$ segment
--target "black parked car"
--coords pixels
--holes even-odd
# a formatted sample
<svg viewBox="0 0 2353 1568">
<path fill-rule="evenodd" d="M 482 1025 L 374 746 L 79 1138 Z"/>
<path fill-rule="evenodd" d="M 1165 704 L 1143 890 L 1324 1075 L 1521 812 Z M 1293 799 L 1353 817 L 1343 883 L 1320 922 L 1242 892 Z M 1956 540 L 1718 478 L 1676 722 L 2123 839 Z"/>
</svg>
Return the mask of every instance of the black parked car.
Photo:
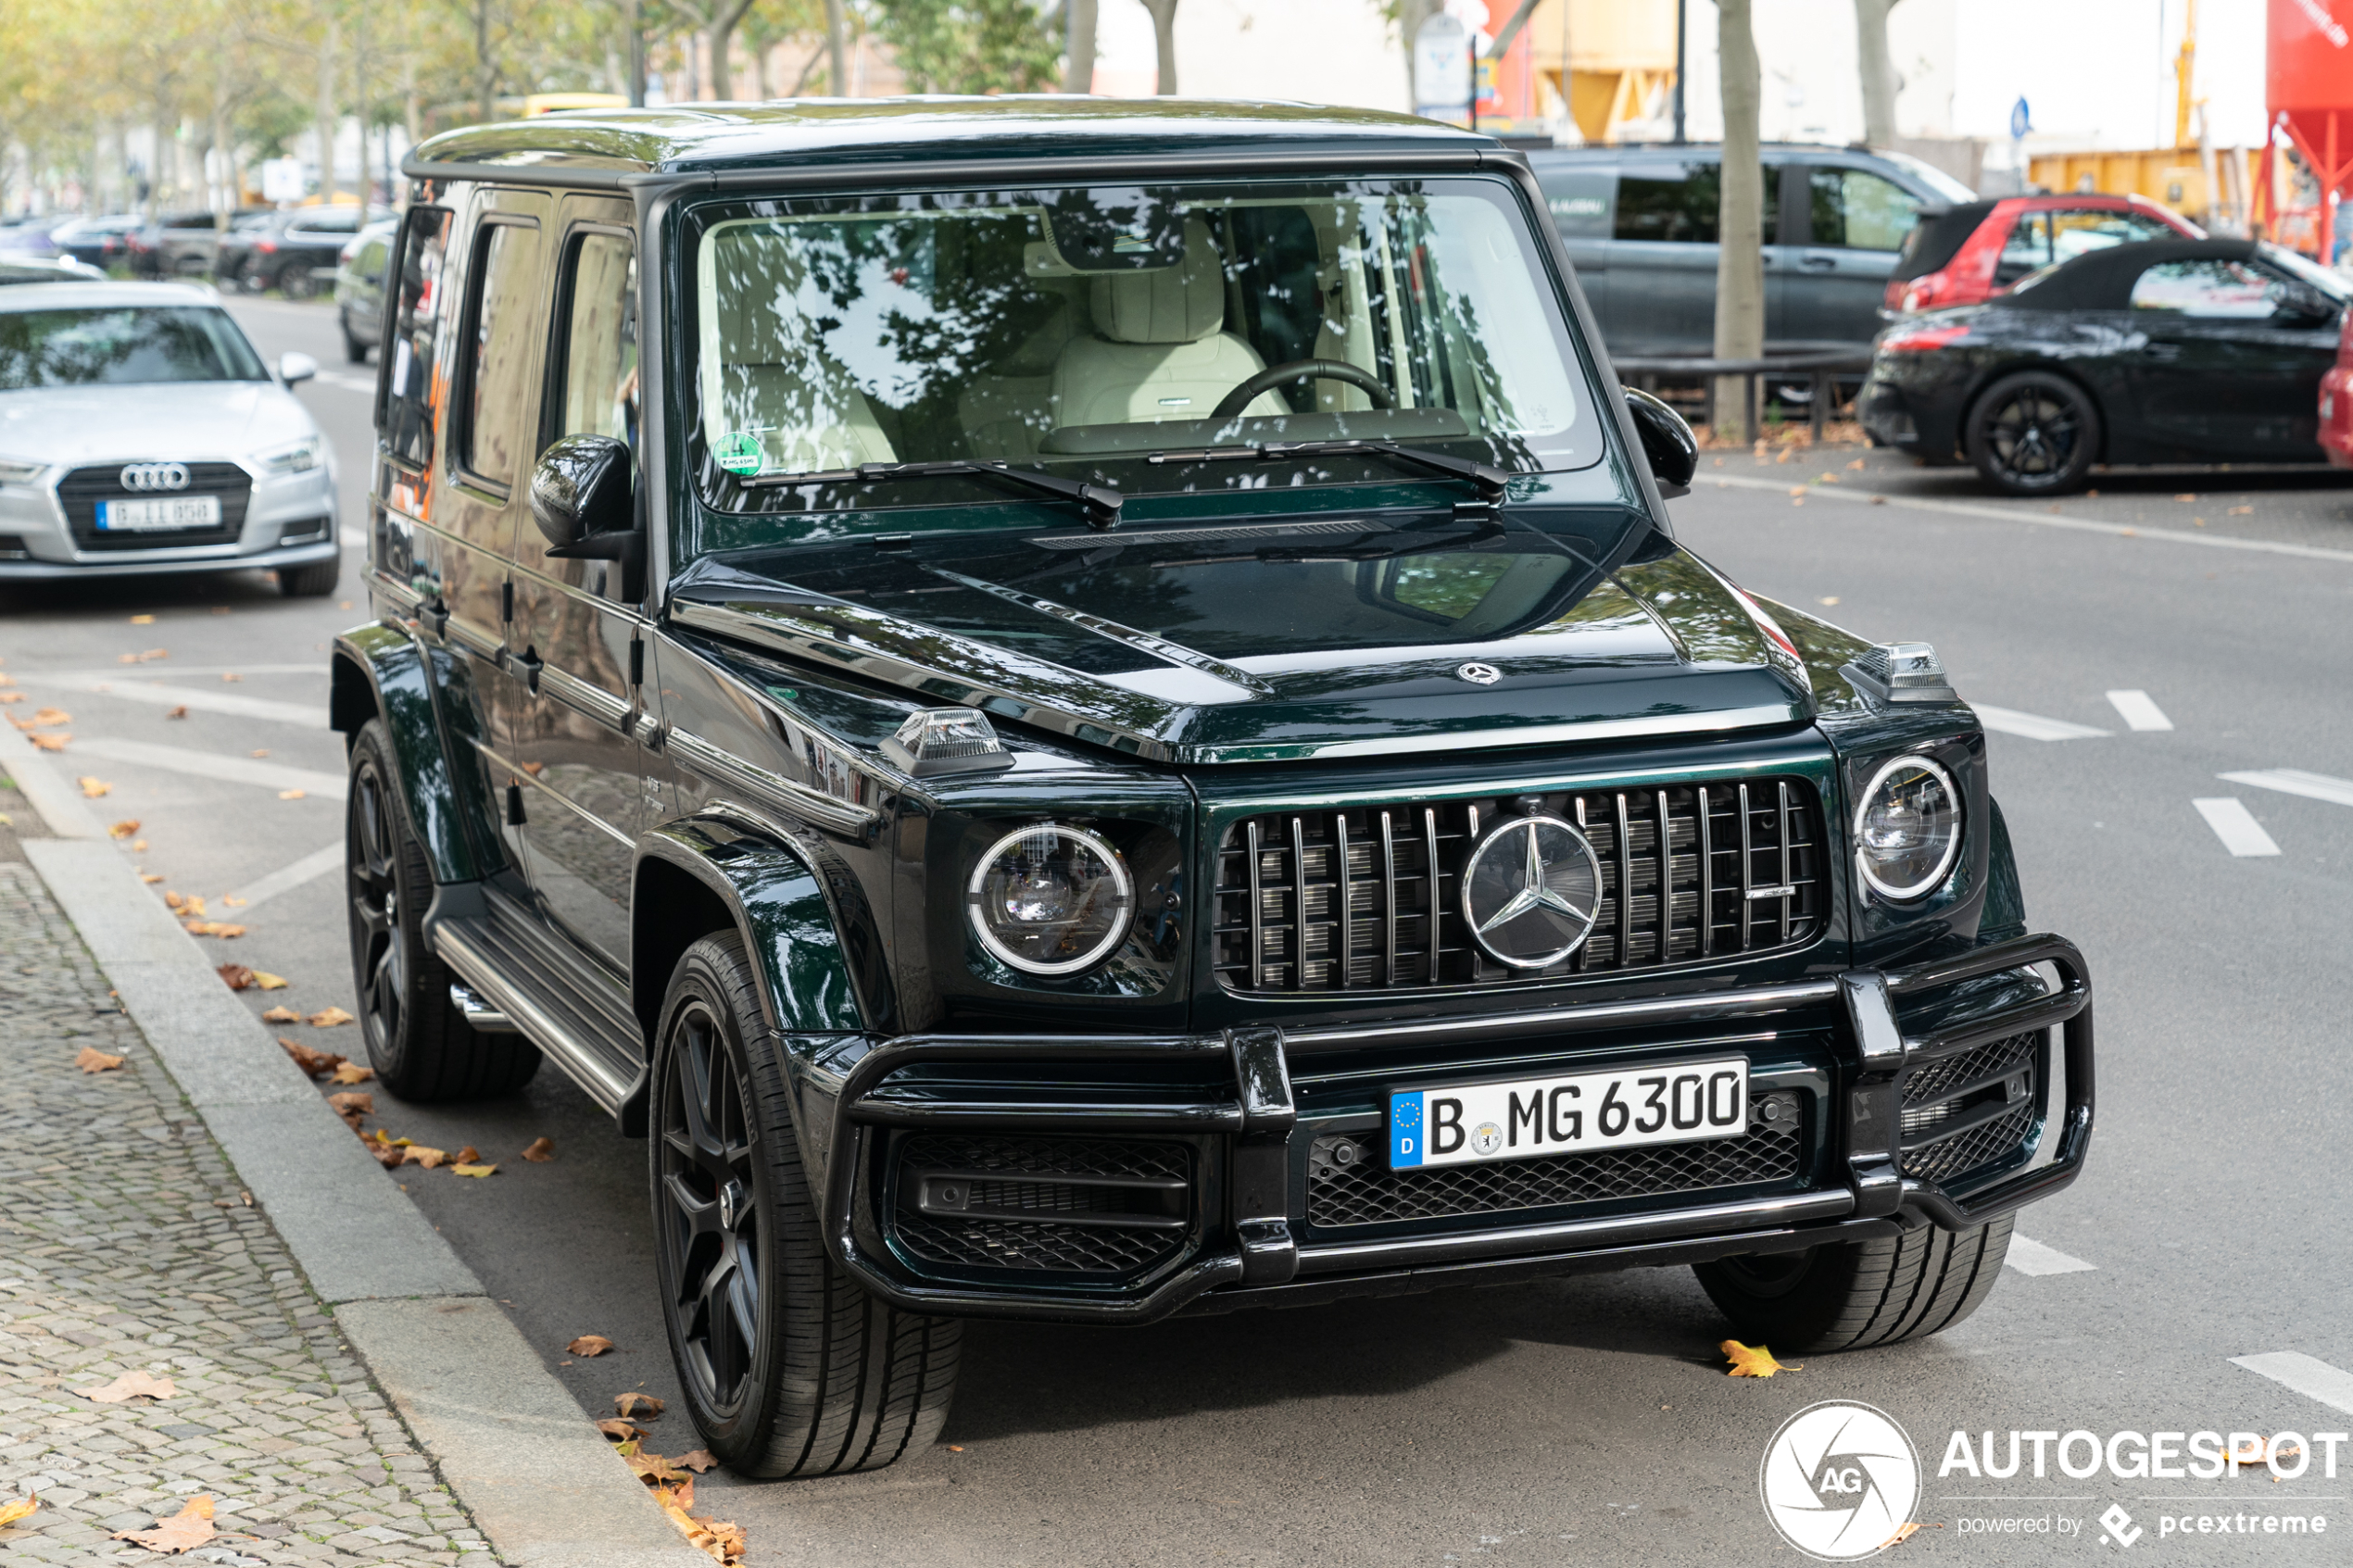
<svg viewBox="0 0 2353 1568">
<path fill-rule="evenodd" d="M 509 1093 L 547 1058 L 647 1146 L 659 1296 L 691 1420 L 714 1455 L 749 1474 L 811 1474 L 885 1466 L 939 1431 L 967 1316 L 1104 1324 L 1639 1264 L 1692 1264 L 1737 1331 L 1782 1353 L 1892 1344 L 1948 1327 L 1994 1286 L 2017 1209 L 2075 1178 L 2094 1109 L 2088 980 L 2071 944 L 2030 933 L 1979 725 L 1924 644 L 1877 646 L 1743 593 L 1675 540 L 1662 501 L 1689 483 L 1696 449 L 1664 405 L 1620 394 L 1528 167 L 1492 140 L 1397 115 L 1270 106 L 1002 98 L 576 115 L 449 133 L 422 146 L 387 290 L 366 622 L 333 649 L 332 720 L 348 738 L 347 908 L 364 1040 L 387 1093 L 412 1101 Z"/>
<path fill-rule="evenodd" d="M 287 298 L 306 299 L 330 286 L 340 252 L 362 226 L 361 209 L 356 206 L 313 206 L 290 208 L 263 215 L 250 222 L 240 220 L 220 243 L 215 279 L 224 286 L 235 285 L 255 293 L 274 287 Z M 371 220 L 390 215 L 385 208 L 371 208 L 366 217 Z"/>
<path fill-rule="evenodd" d="M 370 223 L 343 247 L 334 277 L 334 298 L 348 363 L 365 364 L 370 350 L 379 344 L 383 328 L 384 280 L 389 257 L 398 232 L 396 220 L 387 219 Z"/>
<path fill-rule="evenodd" d="M 1859 402 L 1859 417 L 1873 440 L 1938 463 L 1967 458 L 1994 487 L 2013 495 L 2058 495 L 2082 487 L 2095 464 L 2325 461 L 2318 438 L 2318 385 L 2335 358 L 2349 289 L 2340 277 L 2284 248 L 2249 241 L 2171 239 L 2118 245 L 2039 271 L 1985 304 L 1919 315 L 1886 330 Z"/>
</svg>

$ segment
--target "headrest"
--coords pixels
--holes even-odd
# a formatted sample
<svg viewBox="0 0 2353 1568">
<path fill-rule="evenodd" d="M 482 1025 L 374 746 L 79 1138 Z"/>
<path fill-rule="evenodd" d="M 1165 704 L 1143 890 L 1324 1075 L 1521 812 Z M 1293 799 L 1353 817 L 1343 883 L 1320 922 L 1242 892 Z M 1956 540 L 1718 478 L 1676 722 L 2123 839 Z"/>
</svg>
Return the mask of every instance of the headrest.
<svg viewBox="0 0 2353 1568">
<path fill-rule="evenodd" d="M 1133 344 L 1194 343 L 1221 330 L 1225 314 L 1225 285 L 1220 257 L 1204 219 L 1196 213 L 1186 220 L 1184 258 L 1176 267 L 1093 275 L 1090 302 L 1096 332 L 1112 341 Z"/>
</svg>

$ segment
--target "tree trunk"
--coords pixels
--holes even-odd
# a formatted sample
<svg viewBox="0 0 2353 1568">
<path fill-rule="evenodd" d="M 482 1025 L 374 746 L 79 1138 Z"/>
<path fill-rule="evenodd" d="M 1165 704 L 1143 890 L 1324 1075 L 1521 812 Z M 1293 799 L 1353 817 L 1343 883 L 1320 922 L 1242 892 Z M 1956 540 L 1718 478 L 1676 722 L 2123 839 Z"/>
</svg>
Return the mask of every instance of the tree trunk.
<svg viewBox="0 0 2353 1568">
<path fill-rule="evenodd" d="M 1066 61 L 1063 90 L 1065 94 L 1086 94 L 1091 92 L 1096 55 L 1097 0 L 1065 0 L 1066 17 Z"/>
<path fill-rule="evenodd" d="M 625 11 L 628 83 L 626 93 L 632 107 L 644 107 L 647 89 L 646 56 L 641 0 L 627 0 Z"/>
<path fill-rule="evenodd" d="M 1140 0 L 1151 16 L 1154 24 L 1158 69 L 1156 93 L 1161 95 L 1174 95 L 1177 91 L 1173 19 L 1178 0 Z"/>
<path fill-rule="evenodd" d="M 355 15 L 355 36 L 353 53 L 355 93 L 354 109 L 359 130 L 358 168 L 359 201 L 361 208 L 360 222 L 364 227 L 373 197 L 374 183 L 370 151 L 369 75 L 370 69 L 367 44 L 367 9 L 363 6 Z"/>
<path fill-rule="evenodd" d="M 334 155 L 334 144 L 336 96 L 335 88 L 340 52 L 340 31 L 335 20 L 331 15 L 326 20 L 324 36 L 318 57 L 316 128 L 320 149 L 320 200 L 322 205 L 333 205 L 338 195 Z"/>
<path fill-rule="evenodd" d="M 846 97 L 850 94 L 848 31 L 843 0 L 825 0 L 827 37 L 826 41 L 829 79 L 827 85 L 828 96 Z"/>
<path fill-rule="evenodd" d="M 1859 72 L 1864 117 L 1864 140 L 1872 149 L 1891 146 L 1896 133 L 1894 107 L 1898 84 L 1888 41 L 1888 16 L 1896 0 L 1855 0 L 1857 31 Z"/>
<path fill-rule="evenodd" d="M 710 79 L 716 100 L 726 101 L 732 99 L 732 70 L 729 57 L 735 31 L 749 9 L 752 0 L 727 0 L 717 12 L 709 31 L 711 56 Z"/>
<path fill-rule="evenodd" d="M 476 103 L 478 121 L 488 122 L 496 118 L 497 72 L 493 61 L 489 39 L 490 0 L 474 0 L 474 27 L 476 56 Z"/>
<path fill-rule="evenodd" d="M 1719 257 L 1713 352 L 1718 358 L 1754 358 L 1762 354 L 1766 329 L 1761 225 L 1763 196 L 1759 121 L 1761 69 L 1751 25 L 1751 0 L 1718 0 L 1720 79 L 1724 127 L 1718 220 Z M 1753 438 L 1743 378 L 1718 377 L 1713 397 L 1713 433 L 1718 441 L 1744 442 Z"/>
</svg>

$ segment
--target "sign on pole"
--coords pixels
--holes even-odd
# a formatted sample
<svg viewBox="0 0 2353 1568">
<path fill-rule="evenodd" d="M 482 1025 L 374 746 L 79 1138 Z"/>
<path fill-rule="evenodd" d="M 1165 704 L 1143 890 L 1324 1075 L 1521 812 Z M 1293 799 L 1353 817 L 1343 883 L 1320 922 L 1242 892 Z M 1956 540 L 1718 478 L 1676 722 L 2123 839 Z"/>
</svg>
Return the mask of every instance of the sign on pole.
<svg viewBox="0 0 2353 1568">
<path fill-rule="evenodd" d="M 1459 125 L 1468 125 L 1473 91 L 1470 36 L 1462 20 L 1441 10 L 1426 20 L 1416 33 L 1414 62 L 1416 112 L 1422 117 Z"/>
</svg>

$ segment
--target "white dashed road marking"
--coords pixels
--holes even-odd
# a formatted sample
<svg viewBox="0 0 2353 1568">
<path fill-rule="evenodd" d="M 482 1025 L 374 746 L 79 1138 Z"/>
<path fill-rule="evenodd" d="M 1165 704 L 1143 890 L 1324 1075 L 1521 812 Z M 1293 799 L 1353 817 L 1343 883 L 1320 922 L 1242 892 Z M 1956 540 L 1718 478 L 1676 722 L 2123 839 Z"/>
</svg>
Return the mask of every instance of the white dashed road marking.
<svg viewBox="0 0 2353 1568">
<path fill-rule="evenodd" d="M 2242 858 L 2280 856 L 2279 847 L 2237 797 L 2196 798 L 2193 803 L 2231 855 Z"/>
<path fill-rule="evenodd" d="M 87 754 L 186 775 L 285 789 L 297 788 L 324 798 L 344 799 L 347 789 L 346 776 L 170 746 L 105 737 L 94 737 L 75 742 L 74 754 Z"/>
<path fill-rule="evenodd" d="M 2047 742 L 2102 737 L 2111 732 L 2047 717 L 1972 702 L 1972 708 L 1986 729 L 2035 740 Z"/>
<path fill-rule="evenodd" d="M 328 370 L 320 370 L 315 379 L 320 384 L 347 391 L 373 394 L 377 385 L 376 376 Z"/>
<path fill-rule="evenodd" d="M 2005 1261 L 2007 1265 L 2031 1276 L 2038 1276 L 2095 1271 L 2096 1266 L 2021 1236 L 2012 1234 Z"/>
<path fill-rule="evenodd" d="M 219 687 L 198 688 L 84 673 L 46 676 L 48 683 L 77 692 L 99 693 L 133 701 L 289 723 L 322 731 L 328 726 L 329 715 L 325 708 L 241 696 Z"/>
<path fill-rule="evenodd" d="M 345 845 L 338 843 L 327 846 L 243 887 L 235 889 L 222 902 L 226 904 L 232 899 L 242 899 L 245 907 L 256 906 L 343 867 L 345 860 Z M 2017 1240 L 2013 1237 L 2012 1248 L 2016 1248 Z"/>
<path fill-rule="evenodd" d="M 2106 693 L 2108 699 L 2133 731 L 2171 731 L 2175 726 L 2144 690 L 2112 690 Z"/>
<path fill-rule="evenodd" d="M 2353 807 L 2353 781 L 2292 769 L 2225 772 L 2218 776 L 2227 781 Z"/>
<path fill-rule="evenodd" d="M 2299 1352 L 2282 1351 L 2231 1358 L 2231 1362 L 2276 1382 L 2313 1400 L 2348 1413 L 2353 1413 L 2353 1374 Z"/>
</svg>

